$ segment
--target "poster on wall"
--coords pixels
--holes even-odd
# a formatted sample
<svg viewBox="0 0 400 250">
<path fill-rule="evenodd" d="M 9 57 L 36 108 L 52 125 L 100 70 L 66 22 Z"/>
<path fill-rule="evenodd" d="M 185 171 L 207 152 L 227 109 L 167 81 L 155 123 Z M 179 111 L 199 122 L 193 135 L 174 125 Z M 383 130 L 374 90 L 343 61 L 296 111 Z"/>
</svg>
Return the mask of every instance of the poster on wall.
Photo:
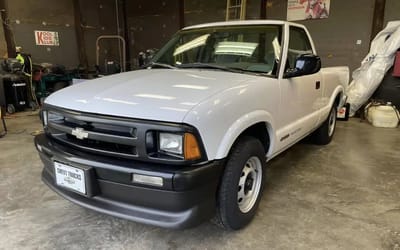
<svg viewBox="0 0 400 250">
<path fill-rule="evenodd" d="M 59 37 L 58 32 L 48 31 L 34 31 L 35 37 L 36 45 L 55 46 L 59 46 Z"/>
<path fill-rule="evenodd" d="M 317 19 L 328 18 L 330 9 L 330 0 L 288 0 L 287 15 L 287 21 L 293 21 L 311 19 Z"/>
</svg>

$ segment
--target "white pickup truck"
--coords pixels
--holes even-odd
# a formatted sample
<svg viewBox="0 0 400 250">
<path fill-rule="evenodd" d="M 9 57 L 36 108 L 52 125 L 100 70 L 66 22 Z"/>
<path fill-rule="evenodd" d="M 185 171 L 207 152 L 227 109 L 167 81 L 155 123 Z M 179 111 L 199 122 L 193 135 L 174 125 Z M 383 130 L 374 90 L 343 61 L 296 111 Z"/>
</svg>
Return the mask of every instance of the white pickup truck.
<svg viewBox="0 0 400 250">
<path fill-rule="evenodd" d="M 46 99 L 43 111 L 44 133 L 35 137 L 35 145 L 44 164 L 42 179 L 48 186 L 63 197 L 84 207 L 115 216 L 143 223 L 172 228 L 190 227 L 212 218 L 227 229 L 240 229 L 249 223 L 254 216 L 260 200 L 265 180 L 265 168 L 268 161 L 303 138 L 310 135 L 317 144 L 326 144 L 330 142 L 335 131 L 336 111 L 345 101 L 345 91 L 349 78 L 348 67 L 321 68 L 321 62 L 316 52 L 312 39 L 304 26 L 290 22 L 261 20 L 212 23 L 185 28 L 177 33 L 154 57 L 145 69 L 124 73 L 90 81 L 69 87 L 55 93 Z"/>
</svg>

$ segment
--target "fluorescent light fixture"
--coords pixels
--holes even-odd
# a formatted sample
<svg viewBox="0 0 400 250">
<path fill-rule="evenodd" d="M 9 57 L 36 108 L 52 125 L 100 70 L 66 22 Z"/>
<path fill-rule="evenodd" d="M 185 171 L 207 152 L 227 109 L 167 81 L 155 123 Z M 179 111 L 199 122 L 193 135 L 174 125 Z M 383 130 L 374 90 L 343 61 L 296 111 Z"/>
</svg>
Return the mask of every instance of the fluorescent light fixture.
<svg viewBox="0 0 400 250">
<path fill-rule="evenodd" d="M 187 106 L 193 106 L 199 104 L 195 102 L 183 102 L 179 104 Z"/>
<path fill-rule="evenodd" d="M 186 112 L 189 110 L 187 109 L 174 108 L 170 107 L 160 107 L 160 109 L 164 110 L 168 110 L 180 112 Z"/>
<path fill-rule="evenodd" d="M 136 183 L 145 184 L 155 186 L 163 186 L 163 181 L 162 177 L 152 176 L 137 174 L 133 174 L 133 176 L 132 181 Z"/>
<path fill-rule="evenodd" d="M 194 74 L 188 74 L 186 75 L 194 78 L 202 79 L 211 80 L 216 80 L 216 78 L 202 76 Z"/>
<path fill-rule="evenodd" d="M 274 49 L 275 59 L 278 59 L 279 60 L 281 52 L 281 47 L 277 37 L 276 36 L 272 42 L 272 45 Z"/>
<path fill-rule="evenodd" d="M 138 103 L 126 101 L 120 100 L 109 98 L 103 98 L 102 100 L 114 103 L 118 103 L 130 105 L 138 105 Z"/>
<path fill-rule="evenodd" d="M 79 100 L 74 100 L 77 102 L 86 104 L 89 102 L 87 100 L 83 99 L 77 99 Z"/>
<path fill-rule="evenodd" d="M 288 53 L 289 52 L 293 54 L 303 55 L 304 54 L 311 54 L 313 53 L 312 50 L 300 50 L 292 49 L 288 49 Z"/>
<path fill-rule="evenodd" d="M 176 99 L 176 97 L 168 96 L 161 95 L 149 94 L 138 94 L 134 96 L 145 98 L 157 99 L 168 100 L 172 100 Z"/>
<path fill-rule="evenodd" d="M 187 85 L 181 84 L 183 85 L 173 85 L 173 87 L 180 88 L 194 89 L 197 90 L 205 90 L 209 88 L 208 86 L 198 85 Z"/>
<path fill-rule="evenodd" d="M 215 54 L 218 55 L 238 55 L 251 56 L 254 52 L 258 45 L 257 43 L 239 42 L 232 42 L 227 41 L 223 42 L 219 42 L 215 50 Z"/>
<path fill-rule="evenodd" d="M 242 84 L 244 85 L 240 85 L 233 87 L 231 87 L 230 90 L 237 89 L 239 89 L 244 88 L 248 86 L 248 84 Z"/>
<path fill-rule="evenodd" d="M 205 44 L 207 39 L 210 35 L 211 34 L 207 34 L 196 38 L 182 45 L 175 49 L 173 56 L 175 56 L 191 49 L 201 46 Z"/>
</svg>

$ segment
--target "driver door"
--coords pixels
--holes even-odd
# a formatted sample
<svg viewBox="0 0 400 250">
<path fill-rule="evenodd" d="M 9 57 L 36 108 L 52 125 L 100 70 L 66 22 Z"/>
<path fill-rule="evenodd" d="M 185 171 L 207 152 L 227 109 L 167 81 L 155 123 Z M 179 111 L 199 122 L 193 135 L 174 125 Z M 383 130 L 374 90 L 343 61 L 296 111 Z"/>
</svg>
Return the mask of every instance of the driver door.
<svg viewBox="0 0 400 250">
<path fill-rule="evenodd" d="M 287 78 L 284 76 L 281 80 L 280 84 L 281 94 L 281 105 L 280 118 L 281 130 L 278 136 L 279 143 L 284 147 L 292 144 L 297 141 L 315 127 L 319 118 L 319 108 L 318 101 L 322 96 L 321 72 L 318 72 L 314 74 Z M 285 70 L 296 68 L 296 60 L 298 56 L 305 54 L 314 54 L 309 37 L 303 28 L 295 26 L 289 26 L 289 42 L 287 59 L 285 65 Z"/>
</svg>

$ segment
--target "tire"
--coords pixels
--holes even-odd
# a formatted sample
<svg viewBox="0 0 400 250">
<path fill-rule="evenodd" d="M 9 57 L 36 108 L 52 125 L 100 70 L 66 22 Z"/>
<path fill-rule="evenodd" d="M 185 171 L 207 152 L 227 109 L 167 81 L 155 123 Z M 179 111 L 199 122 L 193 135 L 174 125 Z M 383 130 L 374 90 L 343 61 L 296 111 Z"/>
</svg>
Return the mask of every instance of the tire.
<svg viewBox="0 0 400 250">
<path fill-rule="evenodd" d="M 16 112 L 16 109 L 14 105 L 12 104 L 8 104 L 7 107 L 7 112 L 10 114 L 12 114 Z"/>
<path fill-rule="evenodd" d="M 236 143 L 232 149 L 226 165 L 219 189 L 217 200 L 217 214 L 213 221 L 228 230 L 237 230 L 242 228 L 249 224 L 255 215 L 256 211 L 258 207 L 264 186 L 266 161 L 264 147 L 260 141 L 252 137 L 243 137 Z"/>
<path fill-rule="evenodd" d="M 320 145 L 326 145 L 330 143 L 333 137 L 335 131 L 337 118 L 337 110 L 336 106 L 333 106 L 330 112 L 328 117 L 324 122 L 312 135 L 312 139 L 315 144 Z"/>
</svg>

